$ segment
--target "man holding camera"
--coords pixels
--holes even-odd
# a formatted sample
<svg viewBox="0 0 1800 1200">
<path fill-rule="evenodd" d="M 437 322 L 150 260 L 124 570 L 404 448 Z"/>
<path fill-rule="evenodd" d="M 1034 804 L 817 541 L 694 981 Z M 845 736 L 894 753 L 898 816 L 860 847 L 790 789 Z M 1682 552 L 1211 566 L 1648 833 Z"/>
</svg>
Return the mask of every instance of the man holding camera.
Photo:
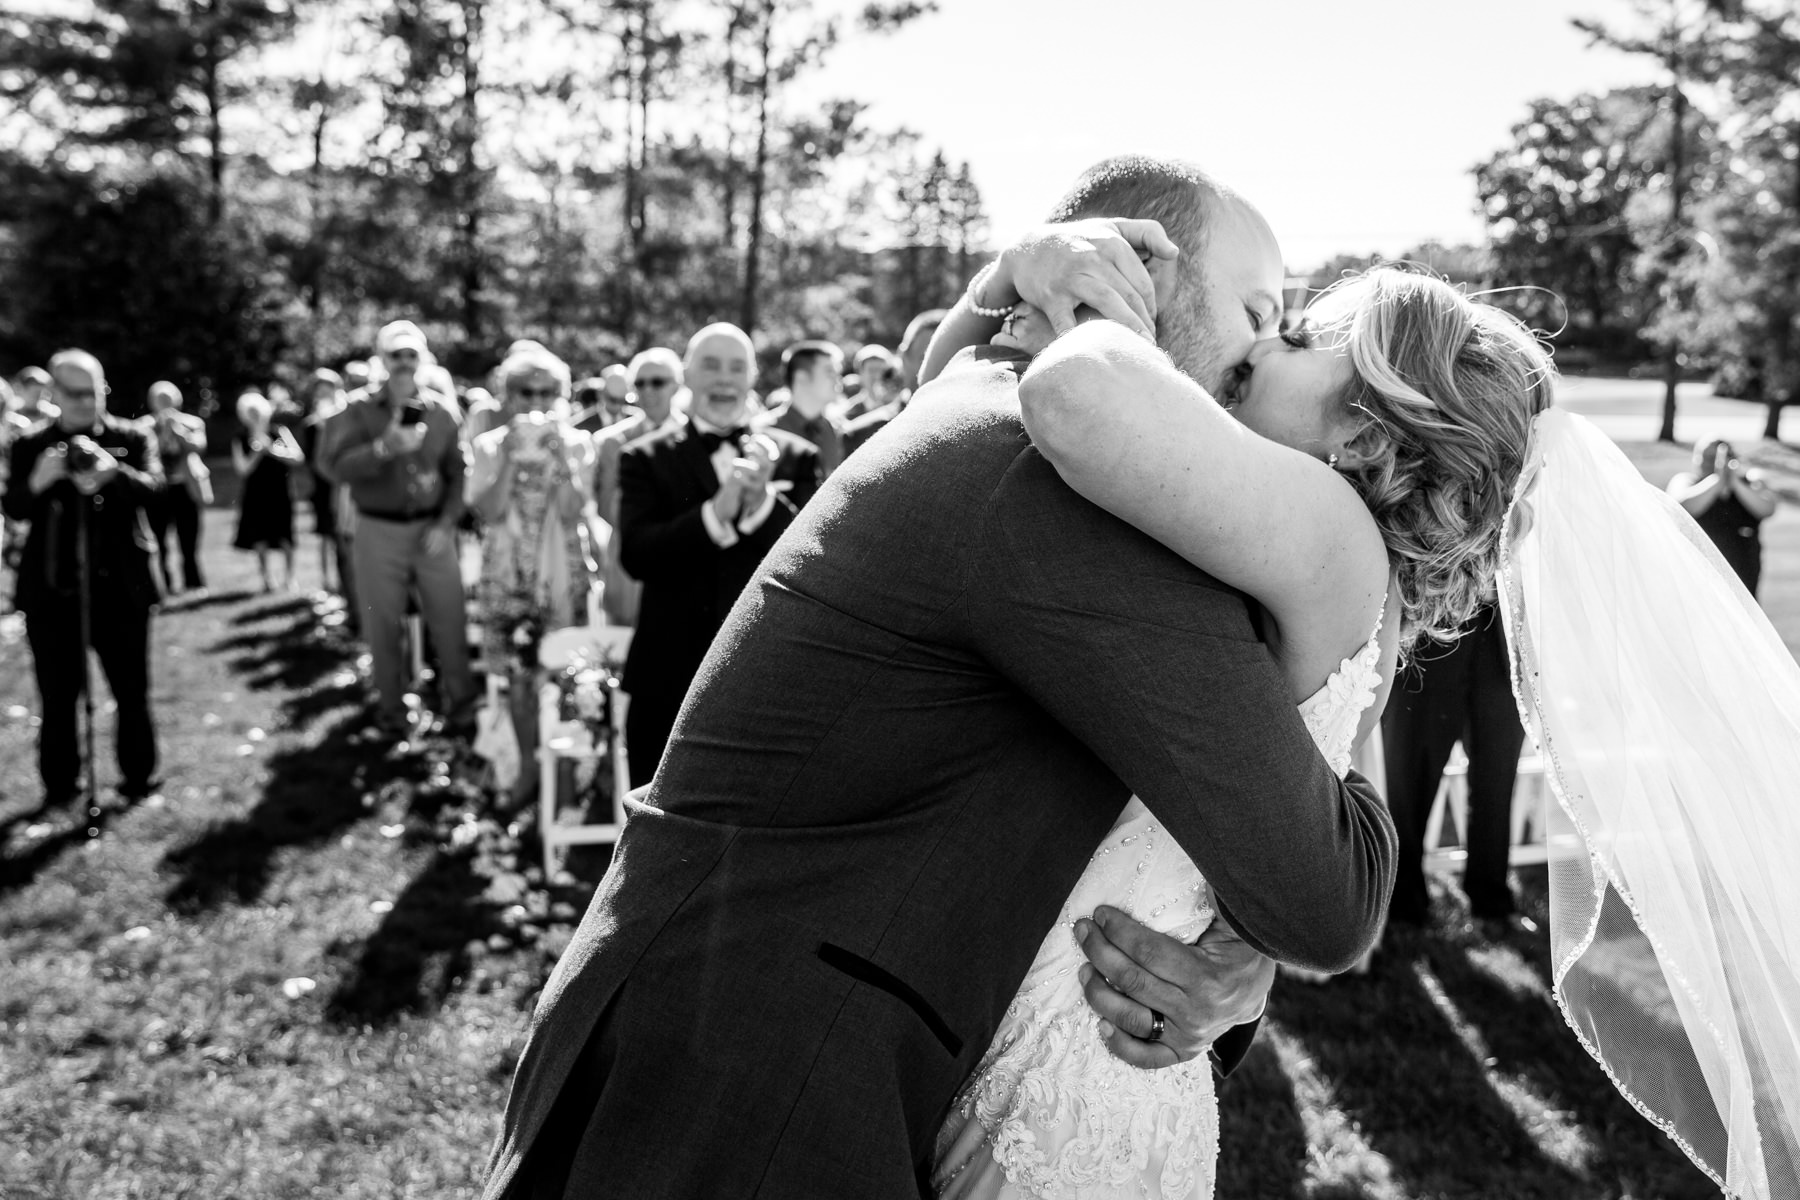
<svg viewBox="0 0 1800 1200">
<path fill-rule="evenodd" d="M 418 385 L 417 376 L 427 348 L 423 333 L 409 320 L 384 325 L 374 343 L 386 377 L 356 395 L 324 427 L 318 464 L 321 475 L 348 486 L 357 517 L 352 552 L 363 636 L 370 650 L 377 693 L 376 725 L 385 733 L 402 736 L 407 730 L 402 644 L 409 592 L 415 592 L 437 662 L 441 702 L 453 726 L 469 720 L 476 696 L 468 656 L 464 595 L 458 560 L 456 530 L 464 509 L 464 462 L 456 415 L 445 398 Z"/>
<path fill-rule="evenodd" d="M 3 505 L 7 517 L 30 522 L 14 599 L 25 618 L 42 708 L 38 761 L 46 805 L 65 804 L 79 798 L 82 758 L 75 708 L 87 683 L 86 647 L 95 650 L 117 706 L 116 749 L 122 799 L 139 801 L 155 791 L 158 754 L 149 702 L 149 637 L 151 612 L 161 597 L 152 561 L 153 543 L 147 510 L 157 503 L 165 483 L 154 438 L 144 427 L 109 416 L 106 407 L 107 386 L 102 365 L 84 350 L 64 350 L 51 357 L 49 369 L 58 416 L 15 442 Z M 93 794 L 93 763 L 88 763 L 88 795 Z"/>
</svg>

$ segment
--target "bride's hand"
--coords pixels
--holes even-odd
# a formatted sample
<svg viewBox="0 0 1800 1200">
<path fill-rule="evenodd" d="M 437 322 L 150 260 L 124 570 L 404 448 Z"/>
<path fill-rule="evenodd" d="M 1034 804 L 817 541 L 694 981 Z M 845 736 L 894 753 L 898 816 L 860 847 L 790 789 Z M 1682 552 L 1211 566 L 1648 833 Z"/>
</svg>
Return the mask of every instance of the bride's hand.
<svg viewBox="0 0 1800 1200">
<path fill-rule="evenodd" d="M 1014 307 L 1002 325 L 1001 331 L 991 339 L 990 344 L 1017 349 L 1034 357 L 1049 345 L 1057 335 L 1049 320 L 1041 310 L 1025 301 Z"/>
<path fill-rule="evenodd" d="M 1157 221 L 1116 218 L 1092 218 L 1036 228 L 1001 254 L 992 282 L 1003 290 L 1008 288 L 1043 314 L 1057 335 L 1076 326 L 1075 309 L 1086 306 L 1154 341 L 1157 300 L 1151 267 L 1173 266 L 1179 251 Z"/>
</svg>

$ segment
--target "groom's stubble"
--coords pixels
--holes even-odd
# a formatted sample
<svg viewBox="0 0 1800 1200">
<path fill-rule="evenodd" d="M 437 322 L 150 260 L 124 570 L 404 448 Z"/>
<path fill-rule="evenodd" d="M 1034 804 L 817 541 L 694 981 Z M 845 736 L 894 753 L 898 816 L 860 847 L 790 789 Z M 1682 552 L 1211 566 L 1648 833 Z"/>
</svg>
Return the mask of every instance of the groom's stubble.
<svg viewBox="0 0 1800 1200">
<path fill-rule="evenodd" d="M 1090 166 L 1052 210 L 1047 218 L 1054 223 L 1088 217 L 1118 217 L 1157 220 L 1181 252 L 1170 277 L 1158 278 L 1157 342 L 1178 369 L 1217 396 L 1231 371 L 1245 361 L 1256 338 L 1272 331 L 1281 301 L 1284 273 L 1280 250 L 1266 221 L 1243 197 L 1189 162 L 1143 155 L 1121 155 Z M 1247 316 L 1252 308 L 1262 316 L 1259 322 Z M 1153 277 L 1161 274 L 1159 263 L 1152 263 Z"/>
<path fill-rule="evenodd" d="M 1244 362 L 1261 331 L 1252 327 L 1244 310 L 1252 293 L 1273 290 L 1276 301 L 1280 299 L 1283 273 L 1279 248 L 1263 216 L 1240 197 L 1229 195 L 1209 197 L 1209 212 L 1198 247 L 1184 247 L 1168 297 L 1159 304 L 1156 340 L 1177 368 L 1217 396 L 1231 372 Z"/>
</svg>

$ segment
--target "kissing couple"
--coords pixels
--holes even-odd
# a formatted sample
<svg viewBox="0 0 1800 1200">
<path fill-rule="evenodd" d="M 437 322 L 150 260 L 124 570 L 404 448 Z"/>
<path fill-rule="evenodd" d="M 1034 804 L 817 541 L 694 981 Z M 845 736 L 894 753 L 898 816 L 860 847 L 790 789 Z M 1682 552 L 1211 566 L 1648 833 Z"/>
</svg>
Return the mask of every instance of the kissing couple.
<svg viewBox="0 0 1800 1200">
<path fill-rule="evenodd" d="M 1514 318 L 1428 275 L 1379 269 L 1330 289 L 1299 327 L 1282 330 L 1283 261 L 1271 230 L 1244 198 L 1184 162 L 1125 156 L 1092 167 L 1038 229 L 978 273 L 934 340 L 915 402 L 837 470 L 771 550 L 714 641 L 597 895 L 543 992 L 515 1078 L 484 1193 L 489 1197 L 1210 1197 L 1219 1135 L 1213 1075 L 1242 1057 L 1278 961 L 1327 972 L 1353 964 L 1377 937 L 1394 877 L 1395 836 L 1380 796 L 1348 767 L 1404 652 L 1451 633 L 1499 590 L 1521 703 L 1570 829 L 1552 858 L 1558 999 L 1581 1041 L 1715 1179 L 1771 1189 L 1795 1173 L 1795 942 L 1782 917 L 1800 909 L 1792 780 L 1800 776 L 1800 668 L 1765 661 L 1771 631 L 1611 444 L 1578 418 L 1554 410 L 1550 353 Z M 1687 786 L 1717 753 L 1686 734 L 1698 709 L 1754 718 L 1730 793 Z M 1633 1066 L 1662 1071 L 1652 1100 L 1633 1093 Z M 1718 602 L 1699 620 L 1683 598 Z"/>
</svg>

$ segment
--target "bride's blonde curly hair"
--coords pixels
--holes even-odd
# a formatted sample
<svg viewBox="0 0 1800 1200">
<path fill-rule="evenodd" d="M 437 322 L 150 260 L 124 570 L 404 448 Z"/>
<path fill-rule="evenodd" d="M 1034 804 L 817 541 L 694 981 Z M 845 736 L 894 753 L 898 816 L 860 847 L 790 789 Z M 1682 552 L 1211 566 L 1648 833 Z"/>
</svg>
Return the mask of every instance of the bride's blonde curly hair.
<svg viewBox="0 0 1800 1200">
<path fill-rule="evenodd" d="M 1503 521 L 1524 460 L 1533 417 L 1553 401 L 1555 370 L 1548 350 L 1519 320 L 1493 305 L 1475 300 L 1435 275 L 1383 266 L 1334 284 L 1308 313 L 1309 325 L 1347 346 L 1354 376 L 1339 401 L 1367 420 L 1348 444 L 1359 464 L 1344 471 L 1375 517 L 1398 572 L 1403 646 L 1414 647 L 1426 639 L 1450 640 L 1495 590 Z"/>
</svg>

